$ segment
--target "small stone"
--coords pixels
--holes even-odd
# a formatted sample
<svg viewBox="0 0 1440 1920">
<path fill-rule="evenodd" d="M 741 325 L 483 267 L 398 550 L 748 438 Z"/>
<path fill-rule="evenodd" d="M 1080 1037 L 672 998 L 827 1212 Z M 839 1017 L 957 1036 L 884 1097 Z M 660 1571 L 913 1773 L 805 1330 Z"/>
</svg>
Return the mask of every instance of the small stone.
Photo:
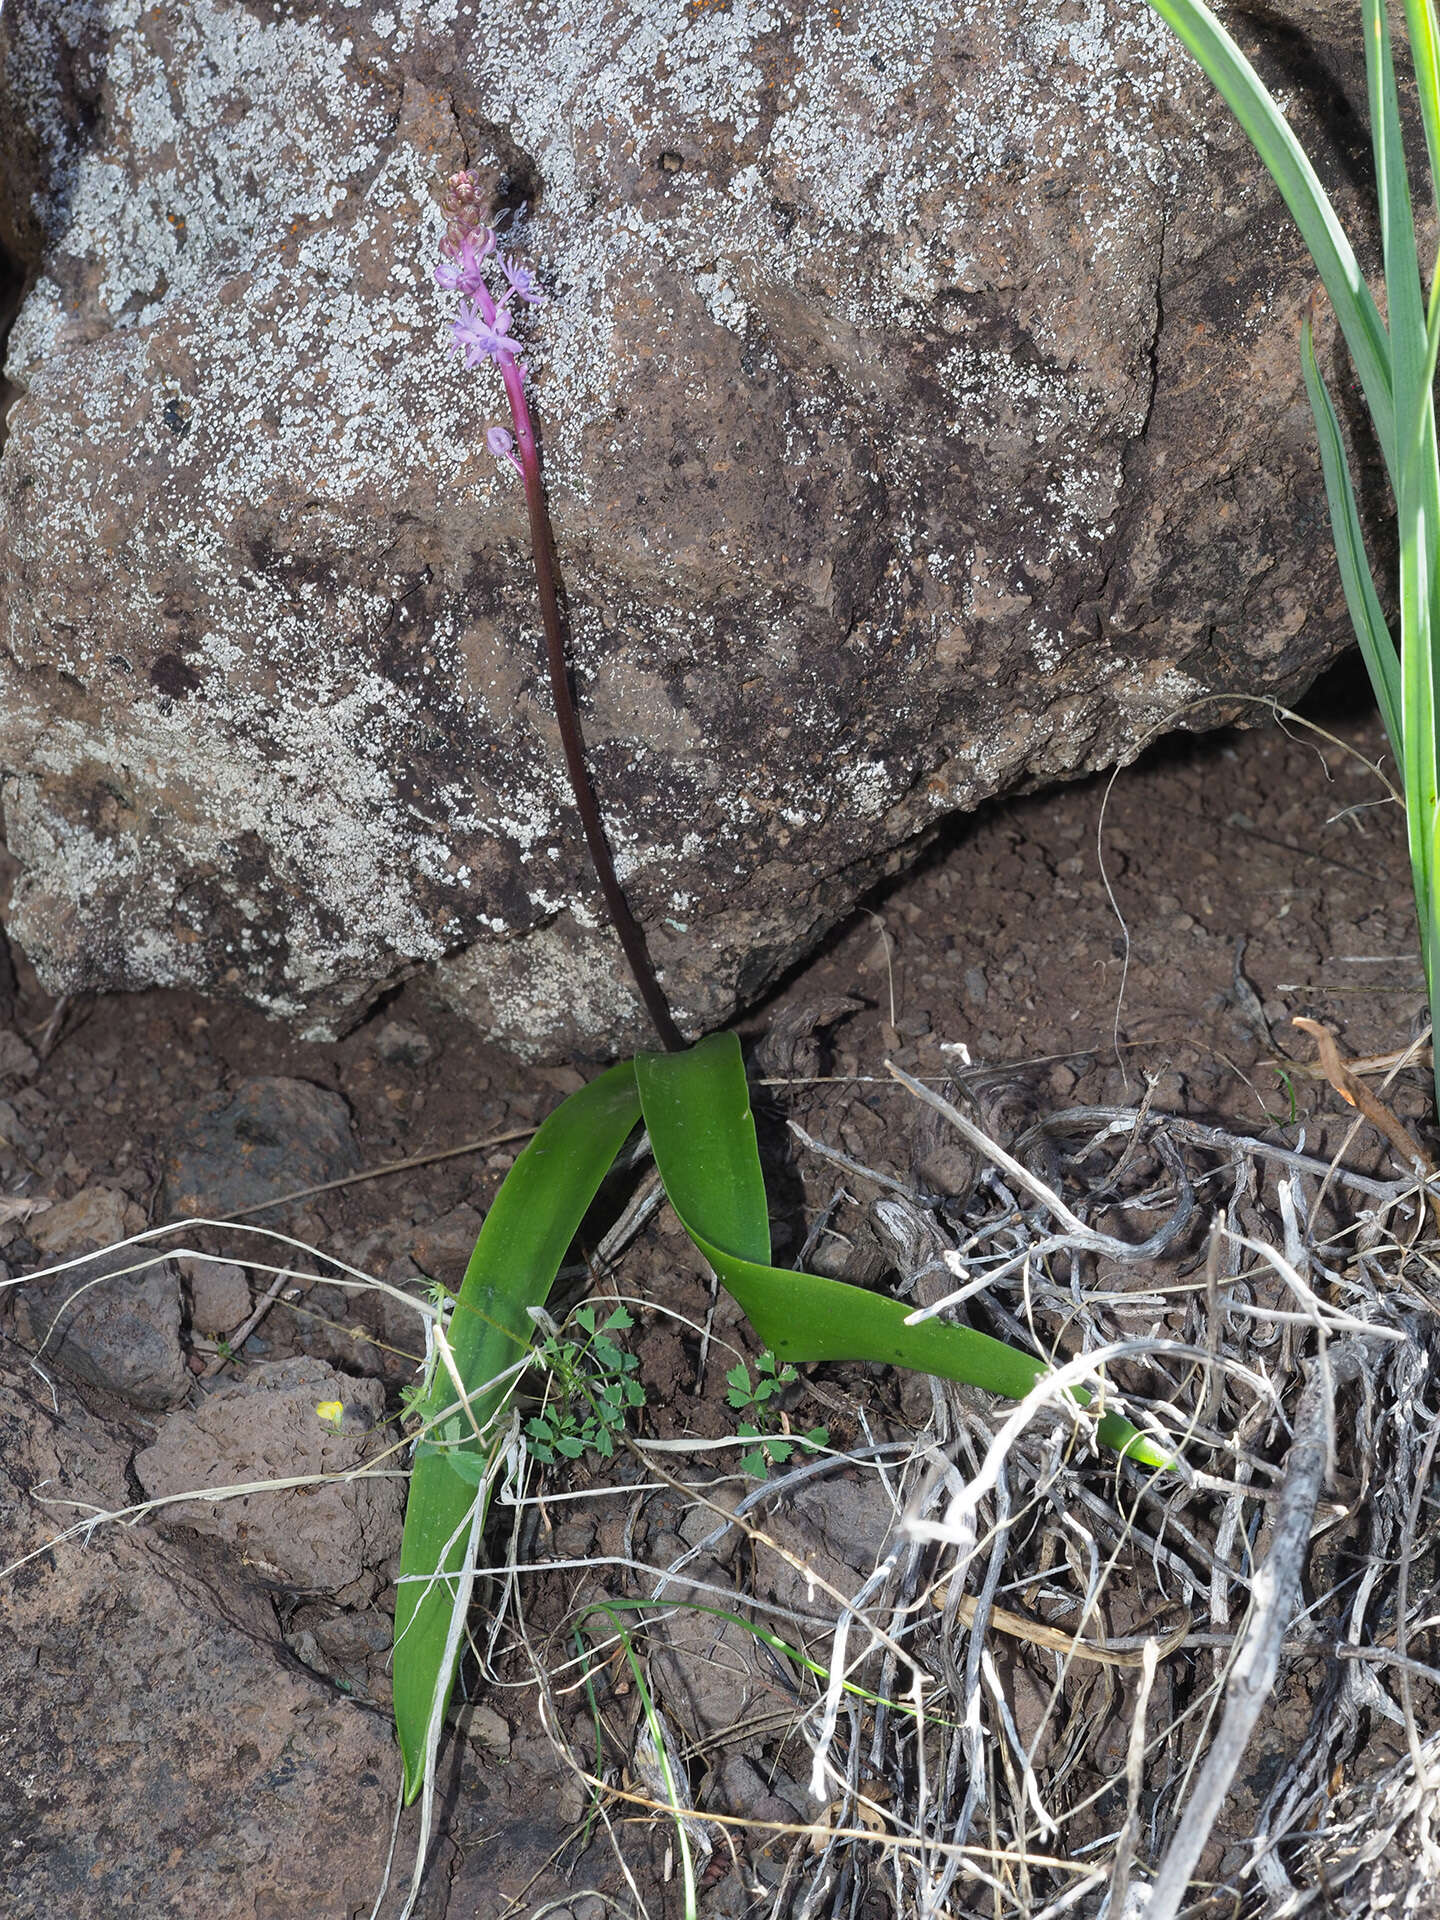
<svg viewBox="0 0 1440 1920">
<path fill-rule="evenodd" d="M 590 1553 L 595 1539 L 595 1525 L 593 1519 L 587 1516 L 581 1519 L 557 1526 L 551 1539 L 550 1550 L 553 1558 L 560 1561 L 578 1560 Z"/>
<path fill-rule="evenodd" d="M 46 1209 L 27 1230 L 31 1243 L 40 1251 L 55 1258 L 110 1247 L 145 1229 L 145 1214 L 122 1191 L 98 1185 L 84 1188 L 81 1192 Z"/>
<path fill-rule="evenodd" d="M 150 1409 L 173 1407 L 186 1398 L 192 1380 L 180 1342 L 181 1306 L 179 1273 L 174 1263 L 165 1259 L 139 1272 L 127 1272 L 139 1259 L 154 1258 L 141 1248 L 105 1252 L 61 1274 L 24 1283 L 17 1289 L 16 1330 L 20 1342 L 34 1350 L 43 1366 L 53 1362 L 72 1377 L 116 1394 L 138 1407 Z"/>
<path fill-rule="evenodd" d="M 929 1197 L 954 1202 L 966 1201 L 974 1189 L 979 1170 L 975 1153 L 957 1134 L 928 1140 L 915 1155 L 912 1165 L 914 1177 Z"/>
<path fill-rule="evenodd" d="M 178 1261 L 179 1270 L 189 1286 L 192 1307 L 191 1324 L 196 1331 L 206 1334 L 230 1333 L 238 1328 L 251 1311 L 251 1293 L 244 1268 L 235 1263 L 197 1256 L 187 1256 Z"/>
<path fill-rule="evenodd" d="M 512 1742 L 511 1730 L 508 1723 L 498 1711 L 482 1702 L 470 1702 L 455 1715 L 456 1724 L 471 1742 L 502 1758 L 508 1758 Z"/>
<path fill-rule="evenodd" d="M 723 1521 L 710 1504 L 702 1505 L 696 1503 L 684 1512 L 677 1529 L 680 1538 L 689 1546 L 697 1546 L 722 1527 Z M 745 1494 L 746 1487 L 720 1484 L 709 1489 L 708 1498 L 715 1505 L 734 1508 Z M 707 1550 L 724 1560 L 743 1536 L 738 1527 L 728 1529 Z"/>
<path fill-rule="evenodd" d="M 262 1077 L 200 1099 L 180 1114 L 164 1164 L 166 1197 L 170 1216 L 224 1217 L 254 1209 L 285 1194 L 345 1177 L 360 1168 L 346 1103 L 339 1095 L 294 1078 Z"/>
<path fill-rule="evenodd" d="M 374 1049 L 379 1058 L 389 1064 L 418 1069 L 432 1059 L 437 1049 L 430 1037 L 417 1027 L 404 1023 L 391 1021 L 383 1025 L 375 1037 Z"/>
<path fill-rule="evenodd" d="M 0 1033 L 0 1080 L 28 1079 L 34 1075 L 39 1065 L 38 1057 L 25 1041 L 11 1029 L 2 1029 Z"/>
<path fill-rule="evenodd" d="M 457 1285 L 467 1266 L 483 1221 L 482 1216 L 466 1203 L 423 1226 L 415 1235 L 411 1248 L 411 1258 L 423 1274 L 451 1285 Z"/>
<path fill-rule="evenodd" d="M 692 1742 L 746 1726 L 764 1710 L 772 1683 L 757 1645 L 738 1621 L 711 1614 L 680 1612 L 655 1625 L 649 1676 L 658 1702 Z M 692 1579 L 712 1583 L 706 1602 L 721 1609 L 725 1605 L 714 1590 L 727 1584 L 722 1567 L 704 1557 L 690 1560 L 686 1570 Z M 676 1536 L 651 1538 L 650 1555 L 656 1564 L 667 1565 L 685 1549 Z"/>
<path fill-rule="evenodd" d="M 759 1769 L 740 1753 L 729 1753 L 720 1764 L 707 1804 L 721 1811 L 748 1819 L 793 1823 L 802 1816 L 797 1808 L 774 1792 Z"/>
</svg>

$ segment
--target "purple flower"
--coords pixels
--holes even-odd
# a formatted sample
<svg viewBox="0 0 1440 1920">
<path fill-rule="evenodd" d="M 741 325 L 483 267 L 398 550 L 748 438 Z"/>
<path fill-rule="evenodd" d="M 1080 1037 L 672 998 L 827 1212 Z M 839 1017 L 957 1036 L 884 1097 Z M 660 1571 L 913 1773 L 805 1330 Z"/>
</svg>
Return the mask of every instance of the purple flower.
<svg viewBox="0 0 1440 1920">
<path fill-rule="evenodd" d="M 488 227 L 463 234 L 457 241 L 447 241 L 446 253 L 435 271 L 435 280 L 445 291 L 456 291 L 473 298 L 484 285 L 483 262 L 496 248 L 496 235 Z"/>
<path fill-rule="evenodd" d="M 541 303 L 546 297 L 538 286 L 530 269 L 514 260 L 509 255 L 499 254 L 497 260 L 509 283 L 508 291 L 504 298 L 514 297 L 526 303 Z"/>
<path fill-rule="evenodd" d="M 502 307 L 495 311 L 493 321 L 487 321 L 480 309 L 470 301 L 466 301 L 451 328 L 451 339 L 455 350 L 463 355 L 467 368 L 475 369 L 488 359 L 501 363 L 502 357 L 512 360 L 517 350 L 517 344 L 508 337 L 511 320 L 509 312 Z"/>
</svg>

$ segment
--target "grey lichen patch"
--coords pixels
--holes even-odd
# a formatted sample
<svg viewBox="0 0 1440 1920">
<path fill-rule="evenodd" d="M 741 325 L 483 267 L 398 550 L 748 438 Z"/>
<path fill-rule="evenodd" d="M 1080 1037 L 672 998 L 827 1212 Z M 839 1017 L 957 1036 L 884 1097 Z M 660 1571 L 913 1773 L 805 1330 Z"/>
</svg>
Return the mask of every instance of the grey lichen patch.
<svg viewBox="0 0 1440 1920">
<path fill-rule="evenodd" d="M 62 344 L 78 278 L 86 295 L 78 321 L 87 336 L 95 324 L 147 326 L 170 301 L 209 293 L 218 274 L 274 251 L 286 235 L 330 220 L 376 165 L 395 119 L 383 89 L 359 85 L 350 39 L 312 20 L 262 19 L 240 6 L 159 8 L 131 0 L 70 0 L 70 4 L 13 8 L 5 50 L 5 85 L 42 144 L 49 164 L 33 195 L 33 213 L 48 243 L 52 270 L 42 274 L 9 345 L 11 378 L 22 379 Z M 76 99 L 102 102 L 108 93 L 118 125 L 95 142 L 75 114 Z"/>
<path fill-rule="evenodd" d="M 509 1046 L 523 1059 L 540 1060 L 554 1054 L 555 1009 L 565 1007 L 578 1033 L 601 1036 L 634 1046 L 654 1042 L 640 999 L 623 976 L 623 964 L 613 937 L 580 927 L 568 916 L 535 929 L 523 939 L 473 946 L 435 968 L 434 981 L 443 998 L 461 1014 L 505 1031 Z"/>
<path fill-rule="evenodd" d="M 519 489 L 482 449 L 500 392 L 447 354 L 432 184 L 460 163 L 482 167 L 531 212 L 518 234 L 553 297 L 526 324 L 589 746 L 618 863 L 693 1026 L 721 1020 L 842 912 L 880 862 L 953 806 L 1124 756 L 1170 692 L 1245 670 L 1290 688 L 1333 644 L 1302 617 L 1314 560 L 1279 544 L 1289 496 L 1314 484 L 1302 459 L 1266 487 L 1236 460 L 1239 439 L 1299 445 L 1292 385 L 1257 403 L 1280 350 L 1257 305 L 1199 262 L 1252 191 L 1242 154 L 1223 152 L 1224 180 L 1197 185 L 1197 93 L 1141 0 L 1059 0 L 1044 10 L 888 0 L 845 21 L 736 0 L 726 11 L 583 4 L 478 15 L 460 0 L 338 0 L 304 11 L 203 0 L 183 10 L 21 0 L 0 26 L 44 262 L 10 349 L 24 387 L 0 469 L 5 565 L 0 754 L 9 840 L 22 865 L 14 925 L 53 986 L 191 984 L 334 1025 L 397 971 L 437 964 L 446 995 L 525 1052 L 604 1046 L 635 1023 L 613 944 L 582 905 L 590 891 L 542 672 Z M 1163 310 L 1204 367 L 1160 386 L 1162 241 L 1187 266 Z M 1264 286 L 1303 284 L 1282 247 L 1264 261 Z"/>
</svg>

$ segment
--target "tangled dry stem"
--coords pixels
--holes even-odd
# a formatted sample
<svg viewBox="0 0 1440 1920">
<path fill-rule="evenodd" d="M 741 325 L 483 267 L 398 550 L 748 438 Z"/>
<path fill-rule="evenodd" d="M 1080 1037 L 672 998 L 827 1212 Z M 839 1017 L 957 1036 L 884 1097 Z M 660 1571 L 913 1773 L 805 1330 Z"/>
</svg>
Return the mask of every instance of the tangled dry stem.
<svg viewBox="0 0 1440 1920">
<path fill-rule="evenodd" d="M 601 1762 L 577 1749 L 559 1704 L 618 1644 L 596 1629 L 583 1652 L 524 1635 L 557 1744 L 616 1821 L 683 1817 L 715 1873 L 738 1844 L 756 1914 L 800 1920 L 880 1914 L 1043 1920 L 1066 1913 L 1167 1917 L 1184 1911 L 1289 1917 L 1318 1905 L 1358 1916 L 1435 1872 L 1440 1688 L 1430 1475 L 1436 1441 L 1437 1259 L 1422 1188 L 1143 1108 L 1079 1108 L 1046 1117 L 1001 1150 L 980 1117 L 941 1102 L 984 1163 L 964 1205 L 940 1205 L 803 1137 L 868 1197 L 862 1211 L 920 1311 L 952 1303 L 1057 1361 L 1109 1352 L 1105 1394 L 1177 1451 L 1182 1470 L 1158 1477 L 1095 1452 L 1088 1425 L 1054 1403 L 1011 1413 L 937 1385 L 929 1430 L 908 1443 L 881 1438 L 777 1474 L 736 1501 L 734 1478 L 666 1469 L 644 1448 L 648 1477 L 715 1511 L 693 1547 L 662 1565 L 631 1552 L 622 1568 L 574 1565 L 577 1599 L 606 1589 L 651 1603 L 631 1615 L 634 1644 L 658 1653 L 674 1610 L 696 1602 L 764 1626 L 814 1663 L 780 1660 L 792 1704 L 765 1724 L 733 1729 L 777 1776 L 806 1777 L 808 1822 L 728 1817 L 707 1800 L 706 1773 L 727 1735 L 698 1738 L 671 1704 L 673 1656 L 647 1664 L 656 1705 L 695 1800 L 674 1807 L 613 1744 Z M 714 1553 L 738 1530 L 751 1557 L 784 1553 L 786 1509 L 803 1486 L 837 1473 L 883 1478 L 897 1514 L 887 1549 L 847 1593 L 815 1574 L 807 1608 L 785 1608 L 713 1582 Z M 558 1569 L 530 1551 L 510 1568 Z"/>
</svg>

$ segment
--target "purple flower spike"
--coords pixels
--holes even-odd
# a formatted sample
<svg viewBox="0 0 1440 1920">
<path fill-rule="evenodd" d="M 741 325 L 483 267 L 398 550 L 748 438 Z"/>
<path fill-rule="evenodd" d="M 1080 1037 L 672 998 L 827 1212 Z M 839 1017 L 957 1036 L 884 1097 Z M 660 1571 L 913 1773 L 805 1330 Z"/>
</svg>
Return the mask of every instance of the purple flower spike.
<svg viewBox="0 0 1440 1920">
<path fill-rule="evenodd" d="M 442 288 L 462 295 L 461 311 L 450 330 L 451 343 L 470 369 L 492 360 L 503 384 L 515 432 L 491 424 L 485 431 L 486 447 L 495 458 L 512 463 L 521 475 L 546 646 L 547 665 L 571 785 L 607 908 L 641 995 L 664 1047 L 675 1052 L 685 1047 L 647 954 L 644 937 L 628 906 L 607 845 L 605 826 L 585 764 L 583 742 L 568 679 L 565 636 L 551 560 L 554 541 L 547 510 L 537 442 L 526 393 L 528 372 L 510 335 L 513 322 L 512 303 L 533 304 L 544 298 L 530 270 L 497 250 L 494 230 L 486 224 L 494 201 L 493 184 L 468 171 L 452 174 L 439 201 L 447 223 L 435 277 Z M 493 254 L 507 285 L 498 296 L 481 269 Z M 512 235 L 519 215 L 508 222 Z"/>
<path fill-rule="evenodd" d="M 447 244 L 447 253 L 435 270 L 436 281 L 445 291 L 456 291 L 473 298 L 484 285 L 483 262 L 496 248 L 496 235 L 488 227 L 463 234 L 457 241 Z"/>
</svg>

